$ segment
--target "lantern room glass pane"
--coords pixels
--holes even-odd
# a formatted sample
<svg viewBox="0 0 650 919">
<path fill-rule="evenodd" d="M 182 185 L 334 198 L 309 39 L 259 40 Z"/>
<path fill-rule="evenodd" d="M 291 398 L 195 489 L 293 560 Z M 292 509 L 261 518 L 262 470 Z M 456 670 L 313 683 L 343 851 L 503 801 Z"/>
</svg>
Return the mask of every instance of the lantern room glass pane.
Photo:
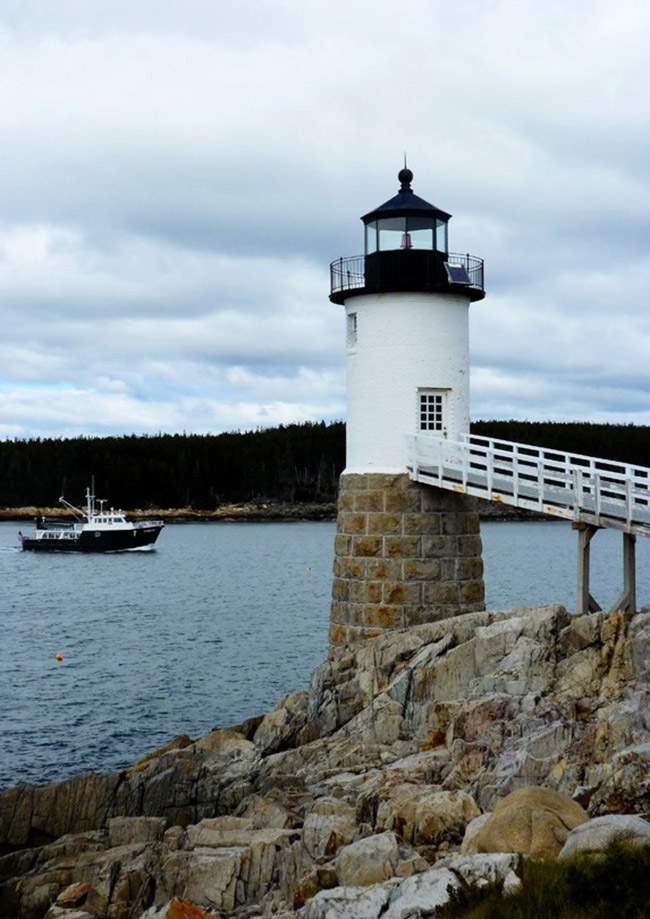
<svg viewBox="0 0 650 919">
<path fill-rule="evenodd" d="M 365 232 L 365 250 L 366 254 L 371 254 L 377 251 L 377 222 L 374 221 L 366 225 Z"/>
<path fill-rule="evenodd" d="M 447 224 L 444 220 L 436 219 L 436 250 L 445 253 L 448 251 L 447 234 Z"/>
<path fill-rule="evenodd" d="M 397 250 L 409 247 L 406 226 L 406 218 L 402 217 L 397 217 L 377 221 L 379 234 L 378 247 L 380 251 L 386 251 Z"/>
<path fill-rule="evenodd" d="M 410 248 L 430 251 L 434 249 L 434 228 L 435 222 L 432 218 L 420 217 L 407 217 L 407 231 L 411 245 Z"/>
</svg>

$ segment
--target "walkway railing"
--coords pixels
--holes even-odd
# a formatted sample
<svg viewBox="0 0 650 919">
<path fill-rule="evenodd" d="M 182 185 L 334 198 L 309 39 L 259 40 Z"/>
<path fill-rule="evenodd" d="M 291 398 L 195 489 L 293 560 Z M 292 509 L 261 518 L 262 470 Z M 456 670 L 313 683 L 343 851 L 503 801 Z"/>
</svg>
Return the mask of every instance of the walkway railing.
<svg viewBox="0 0 650 919">
<path fill-rule="evenodd" d="M 425 434 L 407 435 L 407 466 L 411 478 L 425 483 L 597 527 L 615 528 L 634 535 L 650 536 L 650 468 L 622 463 L 473 435 L 462 435 L 460 441 L 451 441 Z"/>
</svg>

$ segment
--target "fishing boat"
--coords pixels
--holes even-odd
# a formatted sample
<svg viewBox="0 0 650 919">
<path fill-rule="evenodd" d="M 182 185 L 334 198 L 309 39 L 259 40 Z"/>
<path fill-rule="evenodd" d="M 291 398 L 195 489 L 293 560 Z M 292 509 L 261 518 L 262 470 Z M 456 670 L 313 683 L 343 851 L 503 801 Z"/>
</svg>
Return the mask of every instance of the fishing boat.
<svg viewBox="0 0 650 919">
<path fill-rule="evenodd" d="M 24 550 L 81 552 L 85 553 L 134 551 L 135 550 L 152 549 L 165 523 L 161 520 L 129 521 L 122 510 L 104 510 L 105 500 L 98 500 L 99 508 L 97 510 L 95 494 L 87 487 L 85 511 L 74 506 L 61 497 L 59 502 L 72 511 L 76 518 L 73 522 L 50 520 L 43 517 L 37 519 L 35 528 L 29 536 L 19 532 L 18 537 Z"/>
</svg>

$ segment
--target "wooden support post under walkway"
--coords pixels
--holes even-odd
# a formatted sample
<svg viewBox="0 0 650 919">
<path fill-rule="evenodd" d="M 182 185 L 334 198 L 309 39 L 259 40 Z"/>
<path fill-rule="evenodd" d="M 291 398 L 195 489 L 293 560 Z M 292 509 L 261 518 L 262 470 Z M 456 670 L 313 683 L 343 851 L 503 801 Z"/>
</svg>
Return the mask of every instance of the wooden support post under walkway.
<svg viewBox="0 0 650 919">
<path fill-rule="evenodd" d="M 601 610 L 600 606 L 591 594 L 589 589 L 590 575 L 590 544 L 593 537 L 600 527 L 592 524 L 579 522 L 572 525 L 578 532 L 578 571 L 577 614 L 586 614 Z M 624 584 L 622 593 L 612 608 L 611 612 L 618 611 L 632 614 L 636 612 L 636 580 L 635 575 L 636 535 L 623 531 L 623 576 Z"/>
</svg>

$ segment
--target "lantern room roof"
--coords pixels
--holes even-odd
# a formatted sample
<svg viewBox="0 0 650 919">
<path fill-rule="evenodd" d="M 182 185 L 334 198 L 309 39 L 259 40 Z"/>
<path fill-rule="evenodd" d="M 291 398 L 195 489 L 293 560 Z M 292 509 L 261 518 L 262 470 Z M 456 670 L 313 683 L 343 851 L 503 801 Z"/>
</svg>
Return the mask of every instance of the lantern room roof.
<svg viewBox="0 0 650 919">
<path fill-rule="evenodd" d="M 405 167 L 398 173 L 398 178 L 401 184 L 398 194 L 361 218 L 365 224 L 377 219 L 404 216 L 431 216 L 446 221 L 452 216 L 414 194 L 410 184 L 413 178 L 413 174 L 411 170 Z"/>
</svg>

